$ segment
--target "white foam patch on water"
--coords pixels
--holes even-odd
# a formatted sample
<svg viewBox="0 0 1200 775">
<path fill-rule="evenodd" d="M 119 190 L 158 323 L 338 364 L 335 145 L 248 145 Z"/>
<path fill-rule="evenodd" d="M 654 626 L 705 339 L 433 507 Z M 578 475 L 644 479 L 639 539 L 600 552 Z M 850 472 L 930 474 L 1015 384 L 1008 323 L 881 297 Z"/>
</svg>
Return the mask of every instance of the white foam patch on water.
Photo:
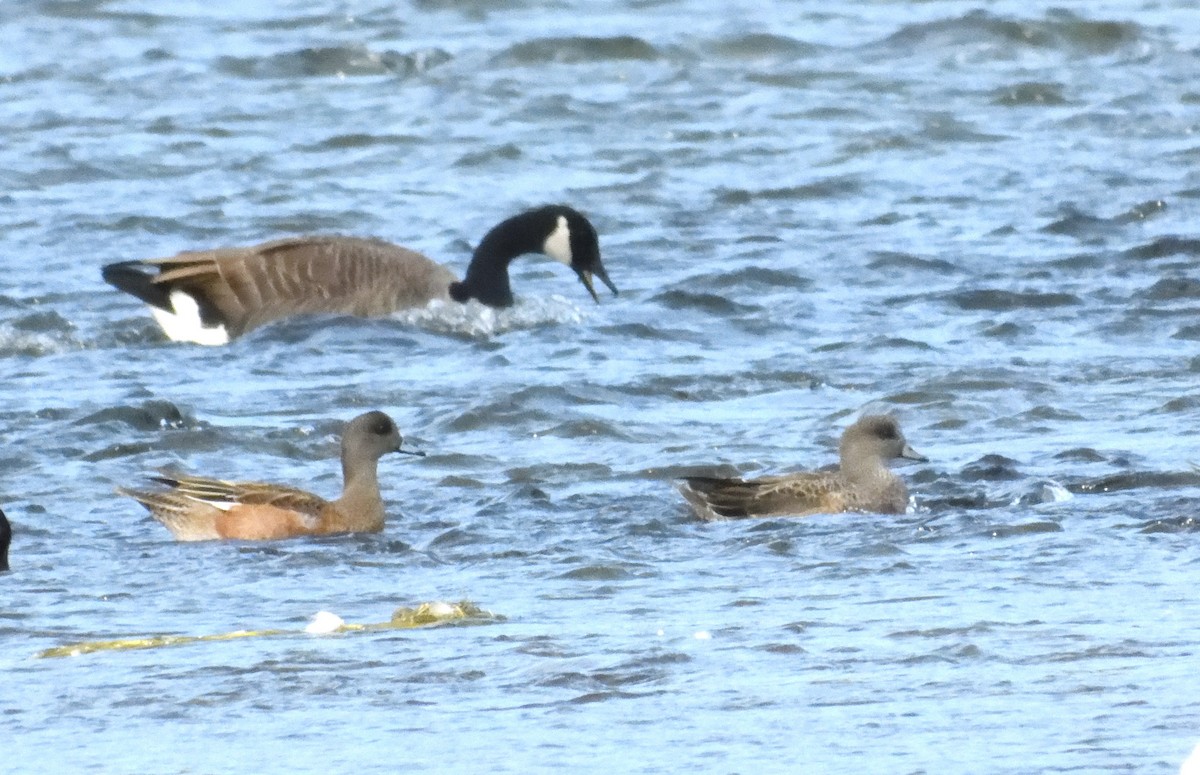
<svg viewBox="0 0 1200 775">
<path fill-rule="evenodd" d="M 447 618 L 452 616 L 457 612 L 457 608 L 445 602 L 440 601 L 436 601 L 428 604 L 428 613 L 439 618 Z"/>
<path fill-rule="evenodd" d="M 20 355 L 31 356 L 40 356 L 56 354 L 83 349 L 81 342 L 70 335 L 60 332 L 33 332 L 0 327 L 0 357 Z"/>
<path fill-rule="evenodd" d="M 493 308 L 474 300 L 463 304 L 451 301 L 436 300 L 424 307 L 395 313 L 395 319 L 432 331 L 485 338 L 511 331 L 531 329 L 549 325 L 580 324 L 586 317 L 582 309 L 575 303 L 558 294 L 547 297 L 518 298 L 514 306 L 501 309 Z"/>
<path fill-rule="evenodd" d="M 327 611 L 320 611 L 311 618 L 309 623 L 305 628 L 306 634 L 329 634 L 334 632 L 344 625 L 344 620 L 334 613 Z"/>
<path fill-rule="evenodd" d="M 1064 502 L 1074 498 L 1073 494 L 1064 487 L 1056 482 L 1047 482 L 1042 485 L 1043 502 Z"/>
</svg>

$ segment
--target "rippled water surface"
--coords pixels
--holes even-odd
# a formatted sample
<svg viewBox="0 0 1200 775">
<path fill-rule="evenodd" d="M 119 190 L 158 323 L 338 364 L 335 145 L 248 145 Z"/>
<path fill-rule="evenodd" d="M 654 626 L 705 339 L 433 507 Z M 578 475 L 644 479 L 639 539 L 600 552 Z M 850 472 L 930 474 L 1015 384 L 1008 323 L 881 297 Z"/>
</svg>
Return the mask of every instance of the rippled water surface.
<svg viewBox="0 0 1200 775">
<path fill-rule="evenodd" d="M 15 526 L 11 573 L 0 577 L 0 742 L 7 772 L 448 771 L 1174 772 L 1197 740 L 1198 567 L 1200 307 L 1200 15 L 1183 0 L 1082 3 L 855 2 L 841 3 L 564 2 L 256 3 L 31 0 L 0 5 L 0 501 Z M 533 256 L 514 263 L 515 309 L 433 308 L 373 321 L 321 317 L 266 326 L 221 349 L 167 343 L 141 305 L 101 282 L 102 263 L 305 233 L 373 234 L 425 252 L 462 272 L 472 245 L 499 219 L 546 201 L 569 202 L 592 217 L 619 296 L 596 305 L 563 267 Z M 388 410 L 426 459 L 381 462 L 390 523 L 384 533 L 270 544 L 181 544 L 114 488 L 165 464 L 223 477 L 277 480 L 336 495 L 339 424 L 370 407 Z M 833 462 L 839 432 L 862 410 L 895 412 L 927 463 L 901 467 L 913 497 L 908 513 L 702 524 L 689 514 L 670 479 L 700 470 L 755 475 Z M 493 613 L 468 625 L 310 636 L 299 632 L 319 609 L 362 623 L 432 600 L 468 600 Z M 290 630 L 289 634 L 51 659 L 41 650 L 90 640 L 223 633 L 244 629 Z"/>
</svg>

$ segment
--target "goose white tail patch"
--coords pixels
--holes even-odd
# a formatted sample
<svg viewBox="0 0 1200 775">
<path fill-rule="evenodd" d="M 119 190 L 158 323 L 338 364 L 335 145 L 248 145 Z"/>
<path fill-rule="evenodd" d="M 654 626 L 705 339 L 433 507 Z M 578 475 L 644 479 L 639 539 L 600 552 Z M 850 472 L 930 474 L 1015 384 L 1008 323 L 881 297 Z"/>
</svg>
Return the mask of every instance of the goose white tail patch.
<svg viewBox="0 0 1200 775">
<path fill-rule="evenodd" d="M 199 306 L 193 297 L 186 292 L 175 289 L 170 294 L 170 299 L 174 312 L 170 312 L 154 306 L 149 307 L 153 316 L 168 337 L 174 341 L 191 342 L 202 345 L 215 346 L 229 344 L 230 338 L 225 325 L 211 326 L 203 325 L 200 314 Z"/>
<path fill-rule="evenodd" d="M 572 253 L 570 245 L 570 228 L 565 216 L 559 215 L 554 229 L 545 240 L 543 244 L 543 253 L 568 266 L 572 264 Z"/>
</svg>

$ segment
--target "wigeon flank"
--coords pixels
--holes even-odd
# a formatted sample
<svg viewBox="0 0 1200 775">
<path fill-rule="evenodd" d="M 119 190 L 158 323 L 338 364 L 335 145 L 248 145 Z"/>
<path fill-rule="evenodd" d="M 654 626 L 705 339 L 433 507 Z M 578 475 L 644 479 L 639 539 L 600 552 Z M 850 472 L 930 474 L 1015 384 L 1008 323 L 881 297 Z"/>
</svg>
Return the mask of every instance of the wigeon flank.
<svg viewBox="0 0 1200 775">
<path fill-rule="evenodd" d="M 120 488 L 116 491 L 138 501 L 180 541 L 224 539 L 268 540 L 320 534 L 381 531 L 384 525 L 384 508 L 377 477 L 377 462 L 382 455 L 393 452 L 420 455 L 424 453 L 401 448 L 402 438 L 392 418 L 380 411 L 372 411 L 354 418 L 347 425 L 341 438 L 341 454 L 344 482 L 343 494 L 336 500 L 329 501 L 305 491 L 275 484 L 230 481 L 165 473 L 149 478 L 170 488 L 154 492 Z"/>
</svg>

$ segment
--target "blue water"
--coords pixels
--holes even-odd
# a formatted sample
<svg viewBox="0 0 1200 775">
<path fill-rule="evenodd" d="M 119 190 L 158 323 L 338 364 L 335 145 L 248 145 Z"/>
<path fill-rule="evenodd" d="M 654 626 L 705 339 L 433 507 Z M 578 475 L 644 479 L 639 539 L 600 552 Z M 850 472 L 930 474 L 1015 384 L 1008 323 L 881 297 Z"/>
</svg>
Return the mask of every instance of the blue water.
<svg viewBox="0 0 1200 775">
<path fill-rule="evenodd" d="M 279 4 L 28 0 L 0 8 L 0 502 L 15 526 L 11 573 L 0 577 L 0 740 L 5 772 L 446 771 L 1175 772 L 1197 741 L 1197 503 L 1200 256 L 1200 18 L 1186 2 L 733 4 L 616 2 L 367 4 L 302 0 Z M 264 327 L 221 349 L 167 343 L 141 304 L 102 283 L 101 264 L 297 234 L 334 232 L 385 237 L 464 270 L 470 249 L 492 224 L 528 206 L 560 200 L 589 214 L 620 296 L 595 305 L 565 268 L 533 256 L 514 263 L 515 309 L 423 309 L 384 320 L 304 319 Z M 224 478 L 272 480 L 338 494 L 337 438 L 343 421 L 373 407 L 387 410 L 426 459 L 382 461 L 389 520 L 385 533 L 267 544 L 182 544 L 115 489 L 165 464 Z M 901 467 L 913 497 L 908 513 L 702 524 L 689 514 L 670 479 L 699 471 L 754 475 L 833 463 L 840 431 L 863 411 L 893 411 L 928 463 Z M 458 626 L 311 636 L 300 631 L 320 609 L 357 623 L 386 621 L 395 607 L 467 599 L 493 614 Z M 284 629 L 294 634 L 45 659 L 42 650 L 84 641 Z"/>
</svg>

